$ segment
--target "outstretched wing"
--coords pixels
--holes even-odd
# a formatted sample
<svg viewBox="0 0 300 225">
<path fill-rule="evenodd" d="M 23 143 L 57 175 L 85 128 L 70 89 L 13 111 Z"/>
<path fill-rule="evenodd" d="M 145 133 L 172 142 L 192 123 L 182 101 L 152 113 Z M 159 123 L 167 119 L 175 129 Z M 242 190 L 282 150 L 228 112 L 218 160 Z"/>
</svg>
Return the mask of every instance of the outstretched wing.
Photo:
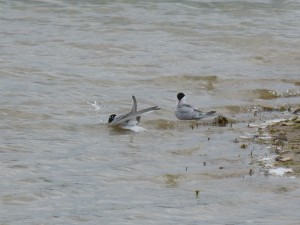
<svg viewBox="0 0 300 225">
<path fill-rule="evenodd" d="M 154 107 L 147 108 L 139 111 L 137 111 L 134 113 L 131 112 L 127 114 L 118 116 L 111 124 L 113 126 L 118 125 L 129 120 L 136 118 L 143 114 L 147 112 L 150 112 L 155 110 L 159 110 L 160 108 L 158 106 L 154 106 Z"/>
<path fill-rule="evenodd" d="M 131 113 L 136 113 L 137 111 L 137 102 L 135 96 L 132 95 L 133 103 L 133 104 L 132 108 Z M 136 119 L 139 123 L 140 122 L 141 116 L 137 116 Z"/>
</svg>

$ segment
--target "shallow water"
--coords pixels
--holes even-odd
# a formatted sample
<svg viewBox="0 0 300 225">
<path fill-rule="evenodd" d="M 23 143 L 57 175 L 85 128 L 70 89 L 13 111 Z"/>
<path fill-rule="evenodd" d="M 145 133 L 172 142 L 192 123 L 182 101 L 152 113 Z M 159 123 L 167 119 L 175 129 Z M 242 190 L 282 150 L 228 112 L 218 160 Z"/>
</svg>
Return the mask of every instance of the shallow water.
<svg viewBox="0 0 300 225">
<path fill-rule="evenodd" d="M 265 175 L 265 171 L 259 163 L 259 159 L 270 155 L 270 149 L 249 141 L 249 148 L 243 149 L 234 140 L 242 135 L 252 137 L 255 131 L 247 126 L 251 122 L 259 124 L 269 119 L 292 116 L 289 112 L 264 112 L 255 117 L 253 111 L 259 111 L 261 106 L 284 107 L 296 107 L 300 100 L 300 29 L 300 5 L 298 1 L 287 0 L 233 1 L 115 1 L 84 1 L 58 0 L 54 1 L 0 1 L 0 72 L 1 82 L 0 117 L 1 138 L 0 144 L 1 164 L 0 224 L 282 224 L 298 224 L 300 219 L 298 211 L 300 192 L 300 181 L 298 177 Z M 173 112 L 176 105 L 176 95 L 179 90 L 186 93 L 188 102 L 204 110 L 214 110 L 237 121 L 232 126 L 220 127 L 204 124 L 197 127 L 191 122 L 177 121 Z M 160 106 L 162 110 L 144 115 L 140 125 L 148 131 L 138 133 L 113 129 L 107 126 L 106 121 L 111 113 L 125 113 L 131 109 L 131 94 L 136 95 L 139 109 L 156 105 Z M 249 176 L 250 168 L 255 172 Z"/>
</svg>

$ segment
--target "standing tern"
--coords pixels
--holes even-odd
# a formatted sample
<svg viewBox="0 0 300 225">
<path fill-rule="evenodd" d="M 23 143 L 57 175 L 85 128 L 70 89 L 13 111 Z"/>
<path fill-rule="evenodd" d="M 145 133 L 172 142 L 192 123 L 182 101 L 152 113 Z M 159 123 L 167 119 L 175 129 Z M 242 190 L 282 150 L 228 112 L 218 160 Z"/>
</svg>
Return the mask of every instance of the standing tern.
<svg viewBox="0 0 300 225">
<path fill-rule="evenodd" d="M 204 112 L 201 111 L 196 109 L 192 106 L 188 104 L 184 103 L 186 102 L 186 99 L 185 94 L 180 92 L 180 93 L 177 94 L 178 104 L 175 111 L 175 116 L 180 120 L 199 120 L 207 117 L 214 116 L 216 115 L 216 111 Z"/>
<path fill-rule="evenodd" d="M 140 122 L 141 116 L 142 114 L 156 110 L 157 110 L 161 109 L 157 106 L 151 107 L 141 110 L 137 111 L 137 102 L 135 96 L 132 96 L 133 102 L 132 110 L 129 113 L 117 116 L 118 115 L 114 114 L 110 115 L 108 122 L 111 126 L 117 126 L 121 127 L 125 129 L 131 129 L 129 128 L 135 126 Z"/>
</svg>

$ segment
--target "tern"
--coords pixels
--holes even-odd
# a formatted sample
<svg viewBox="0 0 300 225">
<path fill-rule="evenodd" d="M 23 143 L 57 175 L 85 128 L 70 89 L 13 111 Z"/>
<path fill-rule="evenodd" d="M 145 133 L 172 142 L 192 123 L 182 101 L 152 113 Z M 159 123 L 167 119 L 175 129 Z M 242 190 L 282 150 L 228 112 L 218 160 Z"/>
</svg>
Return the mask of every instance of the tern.
<svg viewBox="0 0 300 225">
<path fill-rule="evenodd" d="M 121 115 L 118 116 L 115 114 L 110 115 L 108 122 L 111 126 L 117 126 L 121 127 L 125 129 L 130 129 L 130 127 L 135 126 L 140 122 L 141 116 L 142 114 L 161 109 L 157 106 L 151 107 L 141 110 L 137 111 L 137 102 L 135 96 L 132 95 L 133 104 L 131 112 Z"/>
<path fill-rule="evenodd" d="M 184 103 L 186 102 L 186 99 L 185 94 L 180 92 L 180 93 L 177 94 L 178 104 L 175 111 L 175 116 L 180 120 L 199 120 L 208 117 L 215 116 L 216 111 L 204 112 L 201 111 L 188 104 Z"/>
</svg>

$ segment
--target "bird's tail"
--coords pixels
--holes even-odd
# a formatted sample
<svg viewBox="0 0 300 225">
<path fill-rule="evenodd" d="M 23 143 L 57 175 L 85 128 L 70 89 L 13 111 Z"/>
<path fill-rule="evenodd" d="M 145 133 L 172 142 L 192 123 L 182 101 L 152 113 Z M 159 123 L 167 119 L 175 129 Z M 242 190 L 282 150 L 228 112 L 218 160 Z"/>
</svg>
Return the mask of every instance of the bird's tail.
<svg viewBox="0 0 300 225">
<path fill-rule="evenodd" d="M 209 111 L 211 112 L 206 112 L 205 115 L 210 116 L 208 115 L 212 115 L 216 113 L 216 111 Z"/>
</svg>

